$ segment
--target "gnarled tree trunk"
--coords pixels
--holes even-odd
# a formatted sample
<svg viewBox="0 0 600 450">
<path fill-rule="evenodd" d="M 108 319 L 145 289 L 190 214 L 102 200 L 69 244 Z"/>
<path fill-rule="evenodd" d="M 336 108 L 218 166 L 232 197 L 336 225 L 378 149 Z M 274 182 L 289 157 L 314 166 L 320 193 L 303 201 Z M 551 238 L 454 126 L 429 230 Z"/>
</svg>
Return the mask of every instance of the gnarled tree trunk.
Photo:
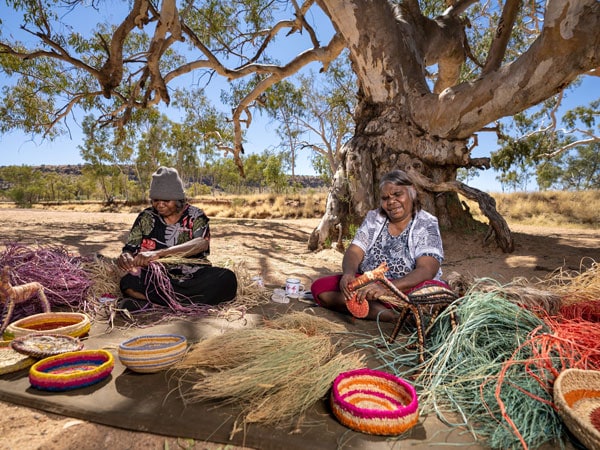
<svg viewBox="0 0 600 450">
<path fill-rule="evenodd" d="M 420 200 L 424 209 L 437 216 L 441 227 L 445 229 L 462 229 L 472 226 L 470 213 L 462 207 L 457 194 L 478 202 L 483 214 L 488 217 L 491 229 L 499 246 L 506 252 L 513 252 L 514 246 L 510 231 L 505 221 L 495 208 L 495 200 L 487 194 L 456 181 L 456 167 L 469 165 L 465 141 L 454 141 L 428 138 L 420 129 L 410 122 L 399 108 L 389 107 L 386 113 L 379 111 L 375 117 L 357 117 L 357 131 L 355 137 L 346 144 L 341 161 L 328 197 L 325 215 L 310 237 L 309 248 L 315 250 L 321 248 L 328 239 L 336 239 L 341 225 L 344 235 L 348 233 L 350 225 L 359 223 L 369 210 L 379 206 L 379 181 L 385 173 L 397 168 L 410 172 L 417 185 Z"/>
</svg>

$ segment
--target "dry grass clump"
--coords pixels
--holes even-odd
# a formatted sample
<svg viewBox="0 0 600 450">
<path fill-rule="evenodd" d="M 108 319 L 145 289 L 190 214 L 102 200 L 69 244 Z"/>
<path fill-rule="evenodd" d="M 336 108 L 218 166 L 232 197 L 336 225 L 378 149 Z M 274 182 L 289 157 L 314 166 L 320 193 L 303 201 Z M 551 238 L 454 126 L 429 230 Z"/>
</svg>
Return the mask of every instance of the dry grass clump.
<svg viewBox="0 0 600 450">
<path fill-rule="evenodd" d="M 234 196 L 230 195 L 215 197 L 205 196 L 192 199 L 191 203 L 203 209 L 209 217 L 226 218 L 238 218 L 261 219 L 273 218 L 286 219 L 311 218 L 321 217 L 325 213 L 326 192 L 303 192 L 305 193 L 280 195 L 272 194 L 262 194 L 240 195 Z"/>
<path fill-rule="evenodd" d="M 265 319 L 264 323 L 266 327 L 274 329 L 287 330 L 298 330 L 309 336 L 320 334 L 341 333 L 346 331 L 345 325 L 333 322 L 324 318 L 308 314 L 304 312 L 297 311 L 282 315 L 274 319 Z"/>
<path fill-rule="evenodd" d="M 568 271 L 559 269 L 547 279 L 546 284 L 550 290 L 561 296 L 563 305 L 569 305 L 582 302 L 600 300 L 600 263 L 589 259 L 584 259 L 581 264 L 580 271 Z"/>
<path fill-rule="evenodd" d="M 185 402 L 190 403 L 206 401 L 216 401 L 223 404 L 235 404 L 240 406 L 242 423 L 280 424 L 302 416 L 308 408 L 325 396 L 336 376 L 341 372 L 365 366 L 358 354 L 343 354 L 338 352 L 328 336 L 320 334 L 309 336 L 300 331 L 288 329 L 259 328 L 253 329 L 232 330 L 200 342 L 191 347 L 186 357 L 174 368 L 182 373 L 180 379 L 180 391 Z"/>
<path fill-rule="evenodd" d="M 600 207 L 600 191 L 582 191 L 578 192 L 562 191 L 548 191 L 544 192 L 522 193 L 496 193 L 492 195 L 497 203 L 497 210 L 509 221 L 528 225 L 549 226 L 554 225 L 564 227 L 572 225 L 593 228 L 598 228 L 597 212 Z M 471 211 L 478 211 L 478 207 L 474 204 Z"/>
</svg>

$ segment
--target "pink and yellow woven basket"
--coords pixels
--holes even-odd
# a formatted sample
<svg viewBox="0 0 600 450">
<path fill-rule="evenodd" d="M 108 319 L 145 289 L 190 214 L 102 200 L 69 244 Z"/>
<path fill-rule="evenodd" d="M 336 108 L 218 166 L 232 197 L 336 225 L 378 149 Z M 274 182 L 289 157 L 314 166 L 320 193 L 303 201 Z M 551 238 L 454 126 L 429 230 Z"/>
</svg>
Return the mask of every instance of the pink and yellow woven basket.
<svg viewBox="0 0 600 450">
<path fill-rule="evenodd" d="M 105 350 L 84 350 L 80 351 L 69 352 L 43 359 L 34 364 L 29 370 L 29 380 L 32 387 L 42 390 L 51 391 L 67 391 L 96 384 L 109 376 L 114 368 L 114 359 L 111 353 Z"/>
<path fill-rule="evenodd" d="M 334 381 L 330 397 L 331 408 L 336 418 L 344 425 L 354 430 L 369 434 L 390 436 L 402 434 L 414 426 L 418 421 L 419 416 L 417 395 L 414 387 L 404 380 L 386 372 L 364 368 L 350 371 L 339 374 Z"/>
</svg>

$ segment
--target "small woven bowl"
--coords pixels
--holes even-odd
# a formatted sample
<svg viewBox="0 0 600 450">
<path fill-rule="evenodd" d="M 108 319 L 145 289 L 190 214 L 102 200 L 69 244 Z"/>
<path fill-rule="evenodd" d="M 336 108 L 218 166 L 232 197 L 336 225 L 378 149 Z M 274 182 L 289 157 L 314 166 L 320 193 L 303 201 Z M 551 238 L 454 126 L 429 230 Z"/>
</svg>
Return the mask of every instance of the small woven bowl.
<svg viewBox="0 0 600 450">
<path fill-rule="evenodd" d="M 86 314 L 73 312 L 49 312 L 47 313 L 40 313 L 26 317 L 9 324 L 4 332 L 4 339 L 9 340 L 19 337 L 31 334 L 57 334 L 66 335 L 74 337 L 80 337 L 85 335 L 89 332 L 91 325 L 90 319 Z"/>
<path fill-rule="evenodd" d="M 356 431 L 376 435 L 394 436 L 406 432 L 418 422 L 419 415 L 418 408 L 418 399 L 414 387 L 404 380 L 386 372 L 364 368 L 350 371 L 339 374 L 334 381 L 330 397 L 330 403 L 335 417 L 344 425 Z"/>
<path fill-rule="evenodd" d="M 172 334 L 164 334 L 160 335 L 145 335 L 136 337 L 128 340 L 120 344 L 118 350 L 118 357 L 122 364 L 133 371 L 141 373 L 154 373 L 165 369 L 180 361 L 184 356 L 187 350 L 187 341 L 184 336 Z"/>
<path fill-rule="evenodd" d="M 580 442 L 590 449 L 600 449 L 600 371 L 594 370 L 587 370 L 571 368 L 561 372 L 554 382 L 553 393 L 554 402 L 557 407 L 559 415 L 567 427 Z"/>
<path fill-rule="evenodd" d="M 54 391 L 66 391 L 96 384 L 109 376 L 114 368 L 114 358 L 110 352 L 103 350 L 81 350 L 83 351 L 68 352 L 40 360 L 31 367 L 29 373 L 29 379 L 31 386 L 39 390 Z"/>
<path fill-rule="evenodd" d="M 63 353 L 82 350 L 84 345 L 79 339 L 68 335 L 52 334 L 40 334 L 34 333 L 25 336 L 17 337 L 9 342 L 12 349 L 22 354 L 35 358 L 40 359 L 56 355 Z"/>
</svg>

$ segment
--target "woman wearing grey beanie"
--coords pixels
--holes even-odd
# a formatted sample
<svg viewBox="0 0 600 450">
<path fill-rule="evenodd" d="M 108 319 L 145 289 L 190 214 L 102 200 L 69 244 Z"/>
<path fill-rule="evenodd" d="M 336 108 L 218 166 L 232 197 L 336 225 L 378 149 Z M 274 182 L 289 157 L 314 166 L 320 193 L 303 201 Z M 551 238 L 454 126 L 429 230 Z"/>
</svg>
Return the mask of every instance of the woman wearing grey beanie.
<svg viewBox="0 0 600 450">
<path fill-rule="evenodd" d="M 175 168 L 161 167 L 153 174 L 149 194 L 153 205 L 141 212 L 134 222 L 123 250 L 117 261 L 117 266 L 128 273 L 121 278 L 120 287 L 125 297 L 119 303 L 120 308 L 132 311 L 144 308 L 148 302 L 165 306 L 174 301 L 186 303 L 216 304 L 234 299 L 237 291 L 237 277 L 231 270 L 212 266 L 207 259 L 210 252 L 210 237 L 209 220 L 202 210 L 188 203 L 185 198 L 184 186 Z M 152 277 L 147 277 L 148 265 L 153 261 L 169 256 L 186 258 L 186 264 L 169 265 L 167 273 L 176 298 L 169 298 L 169 294 L 164 288 L 151 282 Z M 190 259 L 198 262 L 188 263 Z"/>
</svg>

